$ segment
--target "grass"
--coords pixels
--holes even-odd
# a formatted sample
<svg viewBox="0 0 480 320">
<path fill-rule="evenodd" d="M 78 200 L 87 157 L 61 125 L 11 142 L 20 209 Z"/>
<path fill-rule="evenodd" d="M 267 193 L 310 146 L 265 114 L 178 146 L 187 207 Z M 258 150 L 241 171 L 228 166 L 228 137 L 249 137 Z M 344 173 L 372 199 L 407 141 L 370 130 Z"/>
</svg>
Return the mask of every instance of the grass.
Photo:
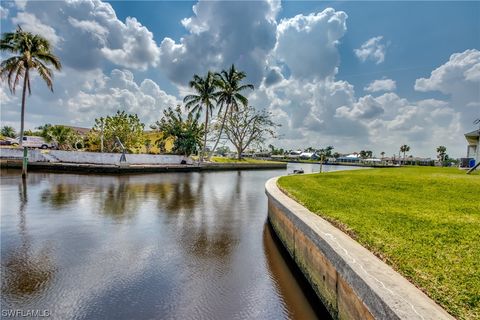
<svg viewBox="0 0 480 320">
<path fill-rule="evenodd" d="M 328 220 L 343 230 L 402 274 L 454 316 L 460 319 L 480 319 L 480 174 L 466 175 L 464 171 L 454 168 L 414 167 L 349 171 L 297 176 L 288 176 L 278 179 L 278 185 L 282 190 L 312 211 Z"/>
<path fill-rule="evenodd" d="M 211 161 L 217 163 L 254 163 L 258 164 L 263 163 L 281 163 L 283 162 L 274 161 L 262 160 L 258 159 L 246 158 L 241 159 L 222 157 L 213 157 L 212 156 Z"/>
</svg>

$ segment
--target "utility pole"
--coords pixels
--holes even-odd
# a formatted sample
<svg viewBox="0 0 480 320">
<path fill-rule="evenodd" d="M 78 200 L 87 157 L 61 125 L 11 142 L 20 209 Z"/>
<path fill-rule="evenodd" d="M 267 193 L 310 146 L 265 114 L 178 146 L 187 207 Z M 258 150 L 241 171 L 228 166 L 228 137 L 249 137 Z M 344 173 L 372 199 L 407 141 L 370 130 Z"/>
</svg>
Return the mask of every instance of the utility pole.
<svg viewBox="0 0 480 320">
<path fill-rule="evenodd" d="M 100 128 L 100 152 L 104 153 L 103 152 L 103 128 L 105 125 L 104 120 L 103 122 L 103 117 L 101 117 L 100 120 L 102 124 L 102 126 Z"/>
<path fill-rule="evenodd" d="M 28 156 L 28 151 L 27 147 L 23 147 L 23 154 L 22 171 L 22 178 L 25 179 L 27 175 Z"/>
<path fill-rule="evenodd" d="M 103 153 L 104 149 L 104 119 L 103 117 L 99 118 L 101 119 L 101 132 L 100 139 L 101 149 L 101 153 Z"/>
</svg>

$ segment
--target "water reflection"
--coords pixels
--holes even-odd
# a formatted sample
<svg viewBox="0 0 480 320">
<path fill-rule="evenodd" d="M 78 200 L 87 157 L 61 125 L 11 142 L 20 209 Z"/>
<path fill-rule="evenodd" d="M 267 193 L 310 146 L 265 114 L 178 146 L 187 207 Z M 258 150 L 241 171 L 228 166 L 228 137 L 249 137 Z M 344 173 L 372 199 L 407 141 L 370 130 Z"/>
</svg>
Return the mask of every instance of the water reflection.
<svg viewBox="0 0 480 320">
<path fill-rule="evenodd" d="M 28 234 L 26 217 L 25 212 L 28 202 L 27 183 L 25 179 L 21 179 L 19 186 L 18 217 L 18 233 L 20 237 L 20 244 L 6 252 L 2 257 L 1 271 L 2 275 L 2 283 L 1 292 L 8 300 L 15 301 L 25 301 L 31 299 L 34 295 L 39 294 L 45 289 L 52 280 L 55 274 L 56 268 L 52 256 L 52 250 L 47 244 L 37 250 L 33 248 L 31 239 Z"/>
<path fill-rule="evenodd" d="M 49 308 L 53 319 L 81 318 L 86 319 L 161 319 L 165 318 L 250 319 L 312 319 L 318 317 L 317 308 L 307 297 L 278 250 L 265 224 L 267 212 L 263 184 L 271 177 L 283 174 L 283 170 L 263 171 L 157 174 L 120 176 L 106 175 L 43 174 L 30 173 L 26 184 L 22 184 L 18 172 L 1 172 L 1 190 L 2 305 L 17 309 Z"/>
</svg>

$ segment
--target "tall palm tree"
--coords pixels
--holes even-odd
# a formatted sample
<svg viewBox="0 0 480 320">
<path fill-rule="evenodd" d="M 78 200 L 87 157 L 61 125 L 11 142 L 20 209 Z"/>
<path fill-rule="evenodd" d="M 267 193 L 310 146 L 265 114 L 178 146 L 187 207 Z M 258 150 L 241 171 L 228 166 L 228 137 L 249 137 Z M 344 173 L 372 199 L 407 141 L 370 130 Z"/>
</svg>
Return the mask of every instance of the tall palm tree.
<svg viewBox="0 0 480 320">
<path fill-rule="evenodd" d="M 438 146 L 436 150 L 438 155 L 439 160 L 441 161 L 443 167 L 445 160 L 446 150 L 447 150 L 445 146 Z"/>
<path fill-rule="evenodd" d="M 237 71 L 233 63 L 229 70 L 224 70 L 221 72 L 216 74 L 216 80 L 215 82 L 218 88 L 218 92 L 216 94 L 217 102 L 220 106 L 218 112 L 219 117 L 225 105 L 225 108 L 219 133 L 215 144 L 208 157 L 210 159 L 214 152 L 219 142 L 227 118 L 230 113 L 238 111 L 240 105 L 247 107 L 248 103 L 248 99 L 240 93 L 246 89 L 254 89 L 253 84 L 239 84 L 246 77 L 246 73 L 241 71 Z"/>
<path fill-rule="evenodd" d="M 23 77 L 23 85 L 21 113 L 20 146 L 23 141 L 26 94 L 27 88 L 30 95 L 31 94 L 30 75 L 31 71 L 36 70 L 40 76 L 46 83 L 48 88 L 53 92 L 53 71 L 47 66 L 51 65 L 57 70 L 61 69 L 60 59 L 51 52 L 51 46 L 48 40 L 39 35 L 35 35 L 29 32 L 23 31 L 19 25 L 15 32 L 3 33 L 0 42 L 0 51 L 12 54 L 10 57 L 2 61 L 0 65 L 0 78 L 7 81 L 11 93 L 15 95 L 15 89 Z"/>
<path fill-rule="evenodd" d="M 406 145 L 402 145 L 400 148 L 400 152 L 403 152 L 403 163 L 405 164 L 406 151 L 407 153 L 410 149 L 410 147 L 409 146 L 405 144 Z"/>
<path fill-rule="evenodd" d="M 209 117 L 213 112 L 214 107 L 214 103 L 216 103 L 216 83 L 215 78 L 213 73 L 209 71 L 205 77 L 203 78 L 195 74 L 192 79 L 189 83 L 189 85 L 196 93 L 184 97 L 185 108 L 189 111 L 195 113 L 199 113 L 205 110 L 205 128 L 203 148 L 200 158 L 200 161 L 203 161 L 206 152 L 206 148 L 208 129 L 208 125 Z"/>
</svg>

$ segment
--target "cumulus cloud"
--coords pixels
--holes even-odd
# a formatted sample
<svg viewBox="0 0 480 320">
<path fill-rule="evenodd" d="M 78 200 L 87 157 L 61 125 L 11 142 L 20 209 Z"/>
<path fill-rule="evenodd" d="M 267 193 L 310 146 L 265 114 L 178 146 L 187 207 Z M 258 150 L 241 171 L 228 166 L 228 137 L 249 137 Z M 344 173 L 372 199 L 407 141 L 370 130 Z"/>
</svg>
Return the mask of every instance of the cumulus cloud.
<svg viewBox="0 0 480 320">
<path fill-rule="evenodd" d="M 23 12 L 19 12 L 16 16 L 12 18 L 12 22 L 16 25 L 20 25 L 25 31 L 28 31 L 33 33 L 40 34 L 52 43 L 52 45 L 57 46 L 62 38 L 56 34 L 55 29 L 48 25 L 43 23 L 34 15 L 29 13 Z"/>
<path fill-rule="evenodd" d="M 0 19 L 6 19 L 9 13 L 9 9 L 6 8 L 0 5 Z"/>
<path fill-rule="evenodd" d="M 424 92 L 433 91 L 438 91 L 451 96 L 452 105 L 458 110 L 462 111 L 462 119 L 467 131 L 472 129 L 472 123 L 473 119 L 480 118 L 480 52 L 476 49 L 472 49 L 459 53 L 455 53 L 451 55 L 448 61 L 439 67 L 432 71 L 429 78 L 420 78 L 415 81 L 415 90 Z"/>
<path fill-rule="evenodd" d="M 312 79 L 317 78 L 321 79 L 335 75 L 339 64 L 339 56 L 337 48 L 340 38 L 342 38 L 346 31 L 346 22 L 347 16 L 345 12 L 340 11 L 336 11 L 332 8 L 328 8 L 321 12 L 315 14 L 303 15 L 298 15 L 289 19 L 283 19 L 279 24 L 277 30 L 277 42 L 274 54 L 275 58 L 286 64 L 294 77 L 305 79 L 307 78 Z"/>
<path fill-rule="evenodd" d="M 11 19 L 14 24 L 19 24 L 27 30 L 38 32 L 40 27 L 41 33 L 46 36 L 56 47 L 56 51 L 66 65 L 79 70 L 92 70 L 101 66 L 107 60 L 115 65 L 132 68 L 145 69 L 149 66 L 156 66 L 159 60 L 160 50 L 153 38 L 153 34 L 138 21 L 134 18 L 127 18 L 125 22 L 119 20 L 110 4 L 97 0 L 88 0 L 79 2 L 75 1 L 55 2 L 39 2 L 33 1 L 22 4 L 16 16 Z"/>
<path fill-rule="evenodd" d="M 360 118 L 360 119 L 364 118 L 369 119 L 376 117 L 382 114 L 384 110 L 381 104 L 377 102 L 375 98 L 370 95 L 366 95 L 368 96 L 361 97 L 358 102 L 354 103 L 351 108 L 345 106 L 339 107 L 341 108 L 336 109 L 336 115 L 340 117 L 344 117 L 356 119 Z"/>
<path fill-rule="evenodd" d="M 478 90 L 478 84 L 480 81 L 480 51 L 473 49 L 451 55 L 449 61 L 431 72 L 430 78 L 420 78 L 415 81 L 415 90 L 422 91 L 432 91 L 436 90 L 446 94 L 450 94 L 455 92 L 459 86 L 464 86 L 469 84 L 473 86 Z"/>
<path fill-rule="evenodd" d="M 378 37 L 373 37 L 368 40 L 362 44 L 360 48 L 354 50 L 354 52 L 359 59 L 363 62 L 369 60 L 373 61 L 377 64 L 383 63 L 385 59 L 386 49 L 386 45 L 383 41 L 383 36 L 376 36 Z"/>
<path fill-rule="evenodd" d="M 388 91 L 392 91 L 396 90 L 396 83 L 394 80 L 390 79 L 382 79 L 380 80 L 375 80 L 368 85 L 368 86 L 364 88 L 365 91 L 370 92 Z"/>
<path fill-rule="evenodd" d="M 248 76 L 248 81 L 259 84 L 262 79 L 265 69 L 265 64 L 268 54 L 275 45 L 276 35 L 276 24 L 275 17 L 279 7 L 278 1 L 259 2 L 237 1 L 222 2 L 218 1 L 199 1 L 193 8 L 194 16 L 181 20 L 188 33 L 178 43 L 168 37 L 163 40 L 160 46 L 160 67 L 174 83 L 185 85 L 191 78 L 194 73 L 203 74 L 210 70 L 218 70 L 226 68 L 233 63 L 240 69 L 245 71 Z"/>
<path fill-rule="evenodd" d="M 27 98 L 27 127 L 32 128 L 46 122 L 91 127 L 95 118 L 112 114 L 118 110 L 124 110 L 130 113 L 136 113 L 147 125 L 152 123 L 161 116 L 161 112 L 164 108 L 177 105 L 181 102 L 175 97 L 168 94 L 159 87 L 157 83 L 150 79 L 145 79 L 138 83 L 130 71 L 114 69 L 109 75 L 105 75 L 100 69 L 91 70 L 80 73 L 68 68 L 58 75 L 55 84 L 55 94 L 51 94 L 44 86 L 41 79 L 35 77 L 32 82 L 33 95 Z M 2 121 L 10 121 L 18 128 L 18 121 L 20 117 L 18 101 L 9 96 L 10 100 L 4 100 L 2 90 Z M 71 78 L 67 75 L 76 73 L 76 78 Z"/>
</svg>

